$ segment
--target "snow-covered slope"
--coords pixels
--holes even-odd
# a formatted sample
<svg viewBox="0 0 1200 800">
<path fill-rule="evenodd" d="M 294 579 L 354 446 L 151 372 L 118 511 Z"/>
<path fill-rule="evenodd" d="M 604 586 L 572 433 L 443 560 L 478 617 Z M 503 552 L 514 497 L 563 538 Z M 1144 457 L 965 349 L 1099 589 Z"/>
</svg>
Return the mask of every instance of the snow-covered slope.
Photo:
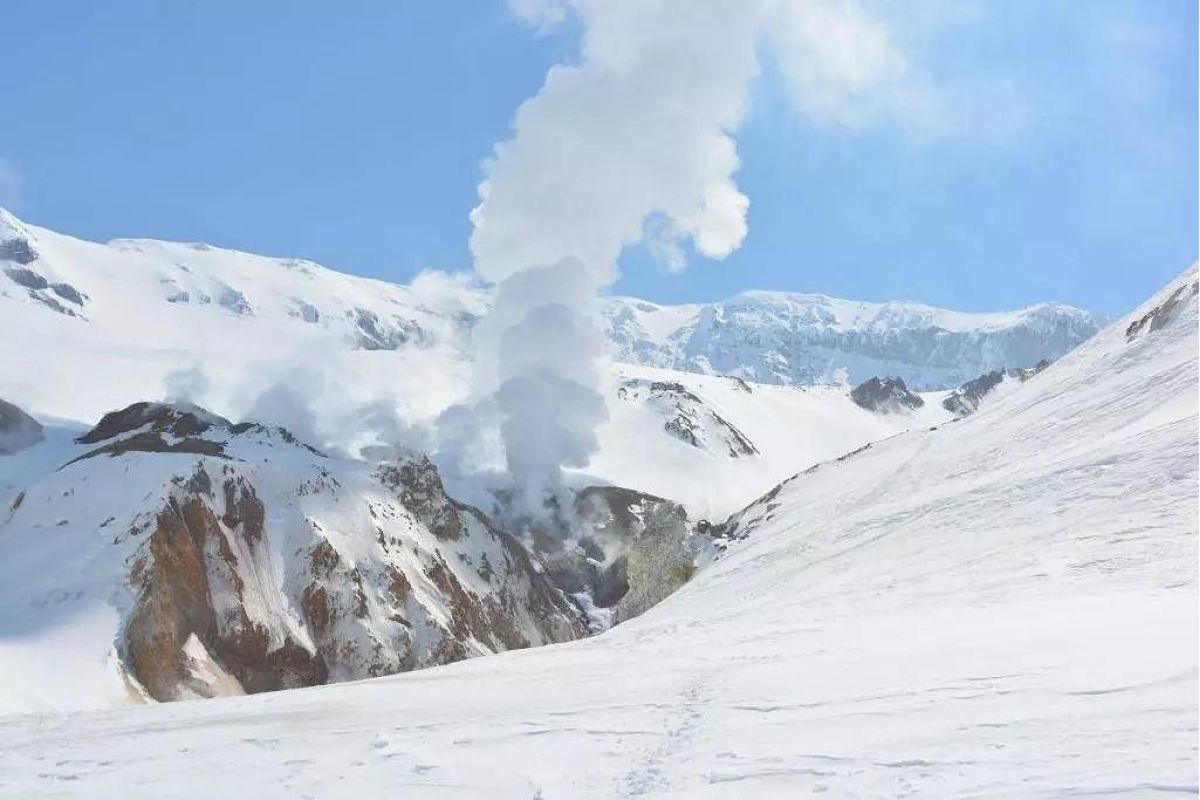
<svg viewBox="0 0 1200 800">
<path fill-rule="evenodd" d="M 1195 267 L 1143 308 L 962 421 L 897 436 L 795 477 L 717 530 L 731 543 L 725 555 L 647 614 L 590 640 L 512 653 L 393 678 L 228 700 L 73 715 L 11 717 L 0 722 L 0 794 L 145 797 L 222 795 L 356 797 L 395 794 L 468 797 L 773 796 L 940 797 L 1187 796 L 1197 792 L 1197 279 Z"/>
<path fill-rule="evenodd" d="M 308 261 L 258 256 L 204 245 L 129 239 L 95 244 L 31 225 L 0 209 L 0 310 L 6 331 L 20 332 L 21 347 L 0 348 L 0 396 L 41 413 L 89 421 L 105 411 L 157 395 L 168 380 L 177 392 L 207 395 L 188 398 L 225 411 L 234 411 L 265 384 L 306 364 L 306 383 L 322 382 L 363 403 L 384 396 L 405 398 L 405 415 L 420 417 L 437 411 L 465 391 L 467 343 L 475 321 L 489 308 L 490 295 L 460 279 L 428 272 L 408 287 L 342 274 Z M 718 304 L 670 307 L 617 296 L 606 301 L 605 314 L 617 359 L 632 364 L 704 373 L 730 374 L 759 382 L 802 385 L 859 382 L 874 375 L 896 374 L 918 389 L 949 388 L 995 368 L 1024 367 L 1062 354 L 1096 330 L 1096 321 L 1086 312 L 1055 304 L 998 314 L 965 314 L 908 303 L 870 304 L 806 295 L 754 292 Z M 404 393 L 397 376 L 419 377 L 419 389 Z"/>
<path fill-rule="evenodd" d="M 577 483 L 607 482 L 632 487 L 681 502 L 696 516 L 719 521 L 799 469 L 913 428 L 925 428 L 951 420 L 954 415 L 942 405 L 946 392 L 925 393 L 925 406 L 905 413 L 874 413 L 855 404 L 847 387 L 833 386 L 792 387 L 752 383 L 729 377 L 711 376 L 619 364 L 610 390 L 609 421 L 599 430 L 600 452 L 582 475 L 574 477 Z"/>
</svg>

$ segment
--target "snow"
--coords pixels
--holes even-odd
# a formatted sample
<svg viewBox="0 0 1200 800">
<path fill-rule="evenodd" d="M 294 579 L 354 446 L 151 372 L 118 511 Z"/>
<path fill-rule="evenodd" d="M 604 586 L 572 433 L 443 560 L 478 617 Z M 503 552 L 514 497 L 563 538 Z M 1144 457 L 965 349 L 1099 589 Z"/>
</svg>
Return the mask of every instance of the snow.
<svg viewBox="0 0 1200 800">
<path fill-rule="evenodd" d="M 38 714 L 0 718 L 0 796 L 209 797 L 222 796 L 353 798 L 385 795 L 479 797 L 717 797 L 826 795 L 833 797 L 969 797 L 1172 796 L 1197 794 L 1198 597 L 1197 592 L 1197 311 L 1194 267 L 1144 307 L 962 421 L 896 434 L 848 458 L 822 463 L 751 505 L 738 517 L 727 553 L 645 615 L 587 640 L 504 654 L 390 678 L 230 699 L 68 715 Z M 1160 328 L 1127 338 L 1126 325 L 1157 305 L 1178 284 L 1187 297 Z M 802 434 L 746 416 L 736 422 L 751 439 Z M 714 406 L 734 417 L 739 396 L 703 382 Z M 793 398 L 755 388 L 750 398 L 789 405 Z M 800 393 L 817 413 L 830 397 Z"/>
<path fill-rule="evenodd" d="M 490 307 L 490 294 L 459 278 L 431 272 L 404 286 L 342 274 L 305 260 L 259 256 L 207 245 L 124 239 L 101 245 L 21 222 L 5 212 L 0 241 L 27 241 L 39 257 L 24 267 L 79 294 L 79 304 L 47 288 L 33 293 L 0 269 L 0 311 L 7 330 L 17 332 L 20 347 L 0 348 L 0 397 L 38 414 L 88 421 L 113 408 L 159 397 L 186 372 L 201 376 L 190 399 L 233 419 L 252 406 L 255 397 L 274 383 L 304 384 L 310 394 L 337 393 L 337 398 L 318 398 L 319 411 L 330 417 L 350 404 L 389 400 L 412 422 L 427 420 L 470 390 L 469 340 L 474 321 Z M 736 373 L 749 380 L 796 385 L 835 384 L 843 372 L 854 383 L 877 374 L 898 374 L 915 387 L 948 389 L 993 368 L 1030 366 L 1042 358 L 1059 356 L 1097 329 L 1087 313 L 1059 305 L 992 314 L 964 314 L 911 303 L 869 304 L 815 296 L 761 292 L 710 304 L 663 306 L 632 298 L 608 297 L 605 311 L 616 358 L 623 362 L 685 371 Z"/>
<path fill-rule="evenodd" d="M 407 287 L 340 274 L 310 262 L 263 257 L 204 245 L 137 240 L 91 243 L 12 220 L 13 230 L 0 236 L 26 236 L 40 256 L 29 266 L 78 288 L 87 298 L 75 317 L 64 316 L 7 287 L 0 273 L 0 308 L 5 328 L 19 332 L 20 347 L 0 348 L 0 398 L 14 402 L 42 420 L 60 418 L 91 424 L 109 410 L 174 394 L 233 420 L 247 419 L 284 424 L 319 447 L 362 445 L 361 406 L 392 408 L 411 433 L 410 447 L 423 448 L 436 415 L 470 391 L 469 321 L 488 308 L 488 295 L 458 281 L 428 276 Z M 873 415 L 852 405 L 846 385 L 754 386 L 750 394 L 723 377 L 617 363 L 609 391 L 610 422 L 599 432 L 601 453 L 575 482 L 629 485 L 682 502 L 694 518 L 722 519 L 797 470 L 901 431 L 946 421 L 936 393 L 928 395 L 926 409 L 909 417 Z M 660 410 L 617 400 L 617 388 L 627 379 L 679 382 L 747 437 L 760 453 L 751 458 L 731 459 L 725 453 L 701 451 L 665 434 Z M 661 306 L 630 298 L 612 298 L 610 308 L 628 309 L 647 329 L 646 347 L 663 347 L 700 312 L 700 306 Z M 428 337 L 395 350 L 352 349 L 360 331 L 347 315 L 360 310 L 375 314 L 383 326 L 415 323 Z M 216 301 L 223 287 L 233 288 L 248 304 L 251 313 L 238 314 Z M 278 386 L 296 399 L 297 410 L 279 402 Z M 0 463 L 0 503 L 19 489 L 5 486 Z M 45 449 L 23 455 L 57 465 Z M 188 292 L 189 302 L 167 302 L 177 292 Z M 297 302 L 312 310 L 316 322 L 307 322 Z"/>
<path fill-rule="evenodd" d="M 1085 312 L 1060 304 L 1046 303 L 1011 312 L 971 313 L 947 310 L 909 302 L 868 303 L 808 294 L 756 291 L 743 293 L 724 302 L 682 307 L 668 316 L 663 308 L 635 301 L 611 302 L 606 311 L 618 357 L 627 362 L 696 372 L 730 374 L 761 382 L 790 385 L 835 384 L 843 374 L 855 384 L 874 376 L 893 375 L 920 389 L 950 388 L 999 367 L 1032 367 L 1040 360 L 1057 358 L 1098 330 L 1098 320 Z"/>
<path fill-rule="evenodd" d="M 729 458 L 722 447 L 703 451 L 662 433 L 665 418 L 658 409 L 638 402 L 617 401 L 609 403 L 610 419 L 599 431 L 600 452 L 576 483 L 606 482 L 632 487 L 682 503 L 694 517 L 721 520 L 796 471 L 897 433 L 947 422 L 952 416 L 940 405 L 944 393 L 926 393 L 925 406 L 912 414 L 876 414 L 854 405 L 845 386 L 790 387 L 755 384 L 741 385 L 727 378 L 628 365 L 617 366 L 614 389 L 626 380 L 677 382 L 701 400 L 706 407 L 737 428 L 760 451 L 751 457 Z"/>
</svg>

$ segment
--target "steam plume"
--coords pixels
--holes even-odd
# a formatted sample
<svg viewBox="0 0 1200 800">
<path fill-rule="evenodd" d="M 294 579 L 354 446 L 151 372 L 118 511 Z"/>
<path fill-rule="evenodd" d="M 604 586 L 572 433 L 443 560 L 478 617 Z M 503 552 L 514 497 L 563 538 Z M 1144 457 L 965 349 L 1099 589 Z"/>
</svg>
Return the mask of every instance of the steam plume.
<svg viewBox="0 0 1200 800">
<path fill-rule="evenodd" d="M 871 101 L 873 86 L 903 78 L 895 74 L 903 65 L 884 30 L 863 15 L 857 4 L 843 2 L 760 0 L 512 0 L 512 10 L 542 30 L 575 15 L 583 25 L 579 63 L 551 67 L 539 92 L 517 109 L 511 139 L 496 146 L 479 189 L 480 203 L 473 211 L 471 246 L 479 276 L 498 284 L 495 308 L 479 327 L 481 408 L 495 410 L 509 473 L 530 512 L 561 490 L 562 468 L 584 466 L 596 449 L 595 432 L 606 416 L 600 378 L 604 352 L 598 324 L 597 295 L 617 277 L 617 259 L 624 248 L 645 239 L 673 271 L 683 267 L 686 249 L 717 260 L 734 251 L 746 237 L 748 200 L 733 180 L 740 163 L 733 136 L 744 119 L 748 84 L 757 73 L 760 35 L 768 26 L 786 78 L 811 101 L 797 107 L 835 123 L 861 119 L 846 109 L 879 105 Z M 821 47 L 823 29 L 834 35 L 839 47 Z M 866 48 L 857 61 L 853 48 Z"/>
</svg>

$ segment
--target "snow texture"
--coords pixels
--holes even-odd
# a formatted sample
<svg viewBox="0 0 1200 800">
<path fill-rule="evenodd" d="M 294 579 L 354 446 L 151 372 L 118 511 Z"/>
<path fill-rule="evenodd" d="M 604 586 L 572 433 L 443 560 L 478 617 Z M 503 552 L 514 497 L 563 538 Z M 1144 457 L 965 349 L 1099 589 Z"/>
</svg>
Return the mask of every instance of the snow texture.
<svg viewBox="0 0 1200 800">
<path fill-rule="evenodd" d="M 1195 266 L 1148 303 L 1033 377 L 956 422 L 905 432 L 812 468 L 781 484 L 714 531 L 727 549 L 683 588 L 647 613 L 591 639 L 485 658 L 391 678 L 258 696 L 69 715 L 37 714 L 0 718 L 0 796 L 167 797 L 225 796 L 354 798 L 366 796 L 563 797 L 927 796 L 960 797 L 1191 796 L 1197 794 L 1197 388 L 1197 275 Z M 62 643 L 83 620 L 73 617 L 47 635 Z"/>
</svg>

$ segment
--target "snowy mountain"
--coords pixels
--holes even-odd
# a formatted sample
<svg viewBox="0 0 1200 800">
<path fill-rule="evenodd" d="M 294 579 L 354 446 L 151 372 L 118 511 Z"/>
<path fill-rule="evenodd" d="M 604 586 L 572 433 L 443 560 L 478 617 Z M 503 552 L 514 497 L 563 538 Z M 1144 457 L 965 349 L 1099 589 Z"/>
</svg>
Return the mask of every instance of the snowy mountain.
<svg viewBox="0 0 1200 800">
<path fill-rule="evenodd" d="M 803 470 L 706 533 L 715 547 L 681 589 L 637 618 L 586 640 L 504 654 L 391 678 L 226 700 L 111 711 L 0 717 L 0 794 L 139 797 L 224 795 L 352 797 L 443 792 L 462 797 L 721 797 L 821 793 L 831 796 L 1050 796 L 1194 794 L 1196 785 L 1198 457 L 1197 276 L 1195 266 L 1133 314 L 952 424 L 914 426 Z M 728 378 L 704 377 L 727 386 L 707 418 L 678 390 L 649 390 L 627 409 L 703 421 L 703 448 L 666 436 L 688 452 L 728 458 L 717 415 L 760 450 L 767 444 L 770 409 L 794 388 L 752 386 L 749 394 Z M 25 543 L 74 532 L 41 510 L 41 527 L 20 537 Z M 754 420 L 720 406 L 733 397 L 761 400 Z M 16 456 L 51 463 L 48 439 Z M 67 637 L 76 615 L 34 635 Z M 45 508 L 59 486 L 51 476 L 32 509 Z M 145 495 L 135 471 L 120 492 Z M 863 418 L 885 423 L 891 416 L 858 409 Z"/>
<path fill-rule="evenodd" d="M 962 313 L 911 303 L 864 303 L 813 295 L 749 291 L 728 301 L 696 306 L 668 307 L 628 298 L 612 298 L 605 311 L 619 360 L 685 371 L 732 375 L 763 383 L 803 385 L 848 381 L 855 384 L 875 376 L 898 376 L 917 389 L 946 389 L 994 369 L 1031 367 L 1044 359 L 1056 359 L 1099 330 L 1098 320 L 1087 312 L 1059 304 L 1042 304 L 1015 312 Z"/>
<path fill-rule="evenodd" d="M 0 390 L 8 400 L 44 413 L 84 420 L 157 394 L 170 376 L 177 385 L 190 383 L 176 375 L 182 358 L 194 365 L 217 396 L 231 391 L 227 384 L 242 374 L 271 375 L 287 364 L 319 364 L 328 382 L 368 395 L 361 376 L 372 352 L 403 353 L 428 383 L 406 412 L 418 416 L 443 406 L 444 394 L 461 391 L 469 337 L 475 321 L 488 310 L 491 296 L 460 278 L 429 272 L 407 287 L 341 274 L 307 261 L 259 256 L 202 245 L 131 239 L 93 244 L 27 224 L 0 209 L 0 312 L 23 336 L 23 347 L 0 352 L 0 372 L 8 377 Z M 618 362 L 706 374 L 727 374 L 762 383 L 801 385 L 858 383 L 876 375 L 896 375 L 918 390 L 947 389 L 994 369 L 1027 367 L 1062 355 L 1097 330 L 1097 320 L 1079 309 L 1047 304 L 1015 312 L 971 315 L 907 303 L 859 303 L 812 295 L 752 292 L 722 303 L 690 306 L 664 306 L 617 296 L 606 300 L 605 316 Z M 73 382 L 98 388 L 68 398 L 41 389 Z M 86 380 L 98 353 L 105 353 L 106 382 Z M 332 360 L 356 365 L 346 377 L 313 352 L 336 353 Z M 232 407 L 236 397 L 190 397 Z"/>
<path fill-rule="evenodd" d="M 574 480 L 580 489 L 573 519 L 586 534 L 572 544 L 547 534 L 517 540 L 480 511 L 449 499 L 435 466 L 421 455 L 375 446 L 369 458 L 319 451 L 280 427 L 228 420 L 188 403 L 140 403 L 107 414 L 90 428 L 48 419 L 43 426 L 16 406 L 0 401 L 0 437 L 12 446 L 0 461 L 0 678 L 9 691 L 0 696 L 0 711 L 89 708 L 151 701 L 221 696 L 384 675 L 526 646 L 573 639 L 630 619 L 682 586 L 712 544 L 695 530 L 702 517 L 727 514 L 796 468 L 929 421 L 929 415 L 877 415 L 857 407 L 844 391 L 763 386 L 725 378 L 661 372 L 620 376 L 599 462 Z"/>
<path fill-rule="evenodd" d="M 52 429 L 46 455 L 33 445 L 0 464 L 0 478 L 18 479 L 22 487 L 0 514 L 0 673 L 7 688 L 5 710 L 82 707 L 239 694 L 374 676 L 455 661 L 468 656 L 577 638 L 586 632 L 583 614 L 546 580 L 523 546 L 477 511 L 446 498 L 435 467 L 422 457 L 378 465 L 330 457 L 297 440 L 285 429 L 248 423 L 236 425 L 194 406 L 142 403 L 109 414 L 83 435 Z"/>
<path fill-rule="evenodd" d="M 21 346 L 0 348 L 0 397 L 42 418 L 94 423 L 102 414 L 147 400 L 191 401 L 229 419 L 279 424 L 320 449 L 353 452 L 381 445 L 428 449 L 436 416 L 470 391 L 472 364 L 468 341 L 474 322 L 489 308 L 489 295 L 453 277 L 430 273 L 406 287 L 341 274 L 308 262 L 264 257 L 198 245 L 139 240 L 94 244 L 35 227 L 0 211 L 0 313 Z M 695 517 L 722 518 L 798 468 L 914 426 L 933 424 L 950 416 L 936 397 L 919 414 L 883 419 L 851 404 L 846 382 L 780 387 L 632 364 L 617 364 L 608 387 L 609 421 L 600 432 L 601 452 L 577 484 L 621 484 L 682 502 Z M 665 307 L 614 297 L 607 309 L 628 309 L 645 333 L 631 341 L 626 326 L 615 332 L 617 353 L 645 362 L 658 360 L 701 313 L 698 307 Z M 974 316 L 940 312 L 929 319 L 959 331 L 986 324 L 998 329 L 1011 315 Z M 654 390 L 651 384 L 680 384 L 681 391 Z M 880 368 L 903 373 L 901 363 L 879 362 Z M 1056 353 L 1059 347 L 1050 341 L 1038 354 Z M 631 447 L 644 451 L 646 458 L 630 459 Z"/>
</svg>

